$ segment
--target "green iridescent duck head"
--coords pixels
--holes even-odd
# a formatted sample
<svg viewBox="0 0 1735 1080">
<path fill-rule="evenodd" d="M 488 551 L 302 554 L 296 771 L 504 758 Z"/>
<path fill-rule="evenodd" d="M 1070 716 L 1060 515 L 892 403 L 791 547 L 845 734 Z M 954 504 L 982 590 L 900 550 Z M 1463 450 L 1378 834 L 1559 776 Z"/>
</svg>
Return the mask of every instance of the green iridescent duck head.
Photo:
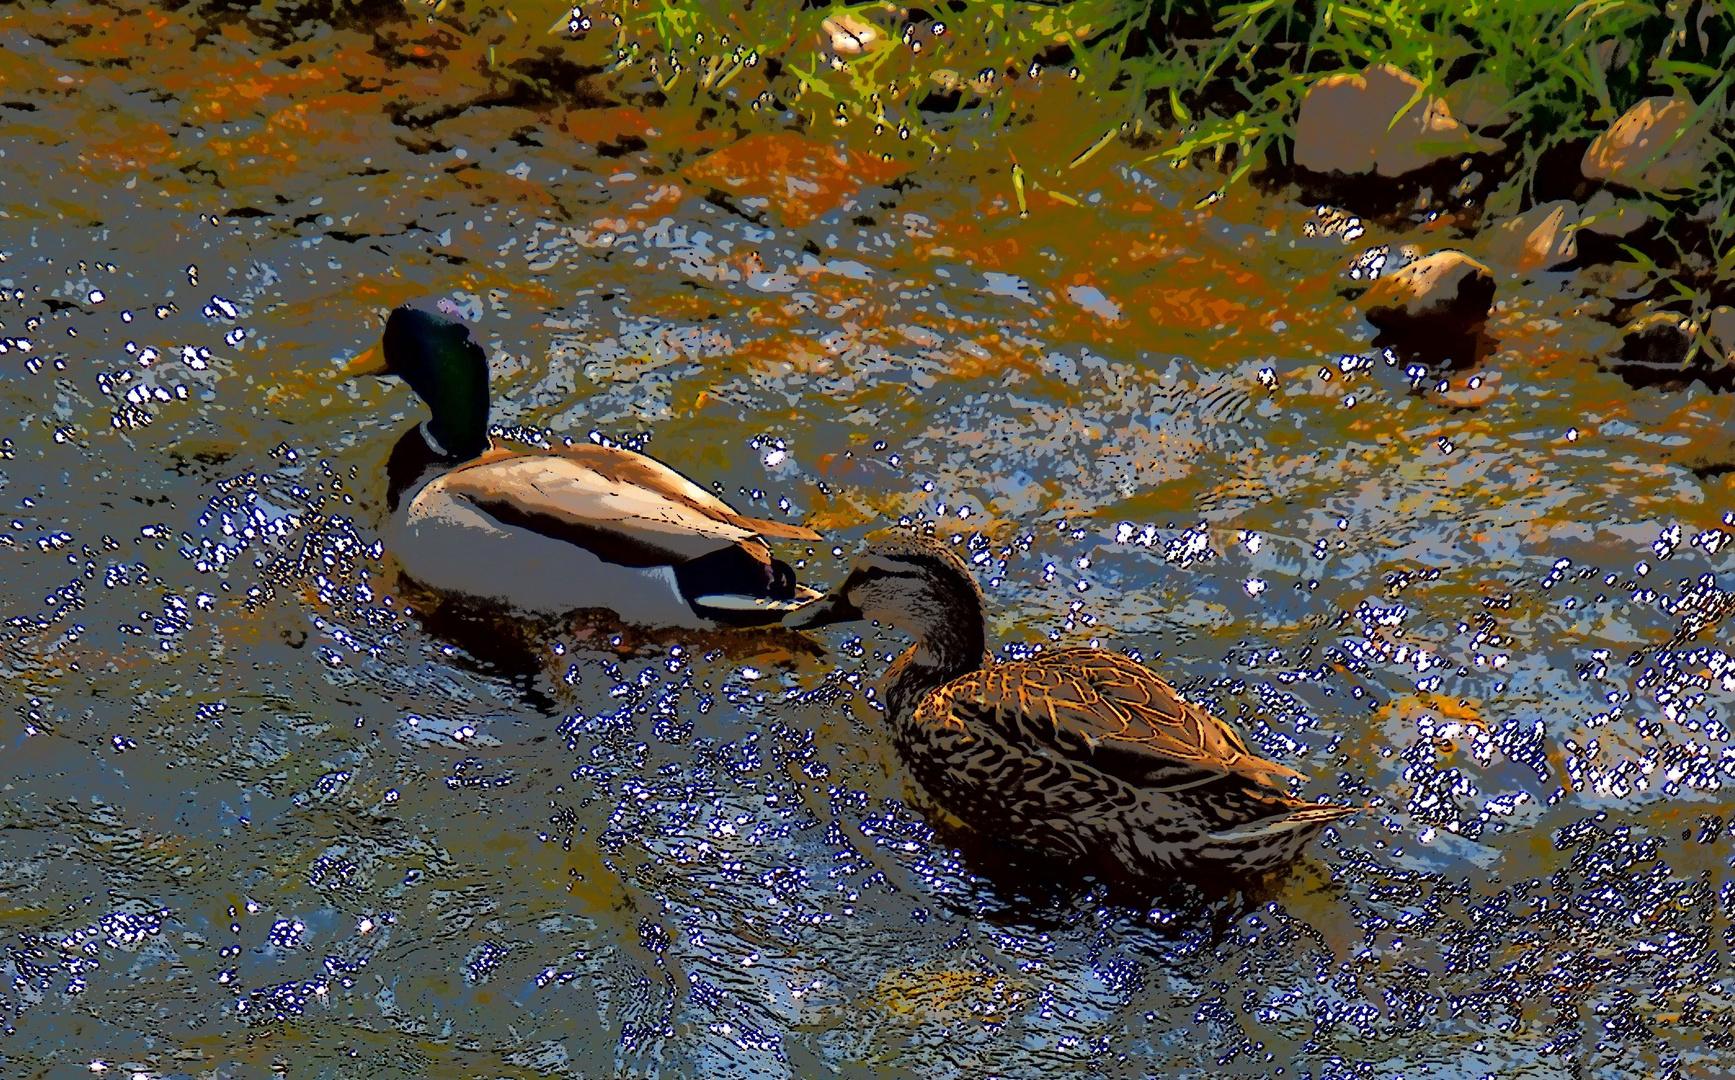
<svg viewBox="0 0 1735 1080">
<path fill-rule="evenodd" d="M 447 298 L 431 298 L 403 304 L 390 313 L 380 344 L 355 357 L 344 369 L 345 378 L 366 375 L 401 377 L 428 406 L 432 415 L 426 431 L 451 458 L 468 461 L 488 448 L 489 374 L 484 350 L 473 339 L 461 308 Z"/>
</svg>

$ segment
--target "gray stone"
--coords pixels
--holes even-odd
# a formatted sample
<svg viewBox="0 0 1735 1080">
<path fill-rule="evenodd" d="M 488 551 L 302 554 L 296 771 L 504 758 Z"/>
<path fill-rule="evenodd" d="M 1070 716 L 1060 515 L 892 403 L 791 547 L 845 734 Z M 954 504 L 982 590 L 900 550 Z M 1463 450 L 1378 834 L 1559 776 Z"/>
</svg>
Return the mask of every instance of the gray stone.
<svg viewBox="0 0 1735 1080">
<path fill-rule="evenodd" d="M 1579 230 L 1621 240 L 1634 234 L 1654 217 L 1646 203 L 1631 199 L 1620 200 L 1608 190 L 1599 190 L 1586 203 L 1580 213 Z"/>
<path fill-rule="evenodd" d="M 1477 137 L 1453 117 L 1445 101 L 1435 97 L 1417 97 L 1420 81 L 1387 63 L 1370 67 L 1358 75 L 1334 75 L 1315 81 L 1304 96 L 1295 128 L 1295 163 L 1314 172 L 1357 175 L 1372 172 L 1392 178 L 1460 154 L 1497 147 L 1499 143 Z"/>
<path fill-rule="evenodd" d="M 1476 127 L 1507 123 L 1515 117 L 1509 106 L 1513 97 L 1503 78 L 1487 72 L 1448 85 L 1443 93 L 1454 117 L 1467 126 Z"/>
<path fill-rule="evenodd" d="M 1724 365 L 1735 365 L 1735 308 L 1728 306 L 1719 306 L 1708 313 L 1704 321 L 1705 336 L 1708 345 L 1716 351 L 1715 361 Z"/>
<path fill-rule="evenodd" d="M 1688 131 L 1697 107 L 1690 99 L 1655 97 L 1639 102 L 1592 142 L 1581 162 L 1581 172 L 1587 179 L 1600 180 L 1630 188 L 1658 192 L 1688 190 L 1697 187 L 1705 171 L 1704 139 L 1708 134 L 1703 118 Z"/>
<path fill-rule="evenodd" d="M 1494 223 L 1484 230 L 1479 240 L 1478 253 L 1494 268 L 1516 275 L 1553 268 L 1570 262 L 1577 258 L 1576 232 L 1580 221 L 1580 207 L 1568 200 L 1558 200 L 1534 207 L 1522 214 Z"/>
</svg>

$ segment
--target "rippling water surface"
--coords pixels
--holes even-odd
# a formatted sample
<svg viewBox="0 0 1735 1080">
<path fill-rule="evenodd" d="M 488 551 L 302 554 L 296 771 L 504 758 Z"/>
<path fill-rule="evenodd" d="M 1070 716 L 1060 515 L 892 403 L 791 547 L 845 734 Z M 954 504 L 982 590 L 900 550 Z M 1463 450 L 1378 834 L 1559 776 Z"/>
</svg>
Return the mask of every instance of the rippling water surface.
<svg viewBox="0 0 1735 1080">
<path fill-rule="evenodd" d="M 1731 973 L 1731 617 L 1731 401 L 1696 388 L 1634 391 L 1589 361 L 1611 334 L 1573 276 L 1503 283 L 1491 357 L 1442 381 L 1376 349 L 1345 294 L 1354 263 L 1387 242 L 1435 244 L 1268 195 L 1191 209 L 1215 178 L 1154 167 L 1126 146 L 1039 176 L 1020 218 L 1008 169 L 1078 140 L 1079 88 L 1059 80 L 1030 124 L 925 163 L 722 111 L 517 93 L 437 25 L 378 4 L 319 13 L 32 2 L 0 8 L 0 567 L 0 681 L 0 1071 L 9 1076 L 269 1077 L 1720 1076 L 1735 1071 Z M 952 829 L 906 780 L 866 691 L 901 641 L 869 629 L 708 637 L 484 620 L 416 592 L 379 545 L 387 448 L 422 412 L 401 384 L 335 379 L 396 301 L 443 292 L 480 316 L 506 439 L 610 439 L 645 448 L 757 514 L 813 523 L 829 542 L 787 552 L 809 581 L 833 582 L 862 534 L 901 521 L 932 524 L 976 562 L 1002 652 L 1086 641 L 1135 652 L 1312 779 L 1301 792 L 1368 806 L 1262 890 L 1133 889 L 1025 865 Z"/>
</svg>

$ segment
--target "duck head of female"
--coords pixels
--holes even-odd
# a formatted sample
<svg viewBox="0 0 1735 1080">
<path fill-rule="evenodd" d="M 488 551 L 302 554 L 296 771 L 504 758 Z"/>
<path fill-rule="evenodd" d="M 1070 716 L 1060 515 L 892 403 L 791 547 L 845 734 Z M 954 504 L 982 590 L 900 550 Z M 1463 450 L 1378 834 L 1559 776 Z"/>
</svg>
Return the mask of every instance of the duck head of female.
<svg viewBox="0 0 1735 1080">
<path fill-rule="evenodd" d="M 401 377 L 428 406 L 432 415 L 426 430 L 446 456 L 459 460 L 473 459 L 488 448 L 489 376 L 485 353 L 472 338 L 457 306 L 445 298 L 410 302 L 391 311 L 380 344 L 355 357 L 344 369 L 344 377 L 373 375 Z"/>
<path fill-rule="evenodd" d="M 913 661 L 922 665 L 971 670 L 982 662 L 986 638 L 982 594 L 966 564 L 945 545 L 933 539 L 906 534 L 897 534 L 873 541 L 860 553 L 846 579 L 829 593 L 785 616 L 784 626 L 794 629 L 809 629 L 843 621 L 868 620 L 885 623 L 911 635 L 916 640 Z"/>
</svg>

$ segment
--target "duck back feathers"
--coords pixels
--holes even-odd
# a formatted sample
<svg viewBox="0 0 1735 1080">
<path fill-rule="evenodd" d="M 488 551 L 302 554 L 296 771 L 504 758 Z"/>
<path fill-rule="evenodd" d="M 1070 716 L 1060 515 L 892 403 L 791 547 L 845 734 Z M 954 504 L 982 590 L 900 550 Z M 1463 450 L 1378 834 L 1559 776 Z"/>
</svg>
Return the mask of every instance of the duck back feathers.
<svg viewBox="0 0 1735 1080">
<path fill-rule="evenodd" d="M 967 711 L 1010 743 L 1027 745 L 1078 761 L 1141 788 L 1167 792 L 1181 791 L 1230 776 L 1282 792 L 1282 778 L 1301 776 L 1292 769 L 1255 756 L 1232 728 L 1196 705 L 1184 701 L 1168 683 L 1130 658 L 1100 649 L 1070 648 L 1042 654 L 1032 660 L 994 665 L 958 678 L 927 699 L 921 708 L 938 712 Z"/>
<path fill-rule="evenodd" d="M 1240 873 L 1258 873 L 1281 866 L 1332 821 L 1355 812 L 1354 808 L 1302 802 L 1287 795 L 1283 782 L 1301 774 L 1254 754 L 1232 727 L 1184 699 L 1155 673 L 1127 657 L 1095 648 L 1066 648 L 1023 661 L 995 664 L 984 659 L 980 595 L 964 562 L 935 540 L 906 536 L 870 544 L 839 588 L 785 619 L 788 626 L 804 628 L 852 618 L 887 621 L 917 639 L 888 669 L 882 691 L 893 743 L 916 780 L 949 811 L 985 834 L 1064 858 L 1105 852 L 1135 872 L 1205 866 Z"/>
</svg>

